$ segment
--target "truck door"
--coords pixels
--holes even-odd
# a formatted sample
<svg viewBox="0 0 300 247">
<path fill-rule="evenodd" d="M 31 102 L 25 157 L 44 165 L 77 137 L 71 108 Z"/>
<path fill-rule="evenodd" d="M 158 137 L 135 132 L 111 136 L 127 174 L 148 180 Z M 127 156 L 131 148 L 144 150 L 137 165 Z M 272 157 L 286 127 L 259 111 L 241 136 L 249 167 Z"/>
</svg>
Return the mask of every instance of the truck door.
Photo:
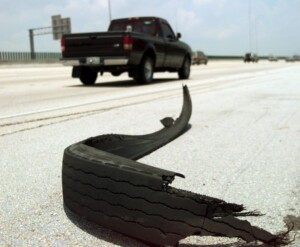
<svg viewBox="0 0 300 247">
<path fill-rule="evenodd" d="M 168 23 L 164 22 L 162 22 L 162 26 L 164 38 L 165 39 L 167 48 L 166 49 L 166 53 L 165 66 L 168 67 L 177 68 L 181 67 L 181 66 L 183 59 L 184 53 L 183 49 L 180 44 L 180 43 Z"/>
</svg>

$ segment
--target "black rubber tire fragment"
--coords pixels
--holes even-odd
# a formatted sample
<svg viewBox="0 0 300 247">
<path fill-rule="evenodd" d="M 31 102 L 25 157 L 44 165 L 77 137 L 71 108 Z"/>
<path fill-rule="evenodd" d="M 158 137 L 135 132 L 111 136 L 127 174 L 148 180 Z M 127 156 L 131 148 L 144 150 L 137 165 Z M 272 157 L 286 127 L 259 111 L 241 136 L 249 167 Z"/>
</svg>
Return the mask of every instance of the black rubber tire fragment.
<svg viewBox="0 0 300 247">
<path fill-rule="evenodd" d="M 201 235 L 239 237 L 248 242 L 260 240 L 260 235 L 263 235 L 262 241 L 266 239 L 271 240 L 275 236 L 256 227 L 252 227 L 247 221 L 242 221 L 230 216 L 229 210 L 224 210 L 220 207 L 216 218 L 213 212 L 217 212 L 218 207 L 212 203 L 205 204 L 205 199 L 198 202 L 194 200 L 195 194 L 191 197 L 182 195 L 178 189 L 176 194 L 169 191 L 174 189 L 168 186 L 167 191 L 157 191 L 147 187 L 135 185 L 125 181 L 119 182 L 109 178 L 102 179 L 89 172 L 86 174 L 80 170 L 75 170 L 68 165 L 64 165 L 63 176 L 63 185 L 64 201 L 67 207 L 72 211 L 94 222 L 111 229 L 142 240 L 151 242 L 160 245 L 174 245 L 179 241 L 184 238 L 191 235 Z M 220 200 L 219 205 L 227 204 Z M 128 227 L 135 233 L 128 232 Z M 123 228 L 124 224 L 128 226 Z M 207 202 L 215 201 L 211 200 Z"/>
<path fill-rule="evenodd" d="M 176 138 L 186 130 L 191 114 L 192 108 L 190 96 L 187 87 L 184 87 L 184 104 L 179 118 L 172 123 L 165 124 L 163 129 L 152 134 L 140 136 L 116 135 L 104 135 L 90 138 L 66 148 L 64 154 L 62 172 L 63 196 L 65 206 L 73 212 L 107 228 L 144 241 L 158 245 L 175 245 L 182 239 L 190 235 L 239 237 L 248 242 L 259 240 L 265 242 L 277 241 L 277 236 L 256 227 L 251 226 L 248 221 L 242 221 L 232 216 L 259 215 L 255 212 L 243 212 L 243 205 L 228 203 L 222 200 L 176 189 L 168 186 L 176 176 L 184 177 L 182 174 L 146 165 L 135 161 L 159 148 Z"/>
<path fill-rule="evenodd" d="M 165 191 L 176 176 L 185 177 L 181 174 L 146 165 L 133 161 L 154 151 L 174 139 L 186 130 L 191 115 L 192 107 L 190 96 L 187 87 L 184 85 L 184 102 L 181 114 L 178 119 L 161 130 L 152 134 L 139 136 L 117 135 L 106 135 L 90 138 L 82 142 L 72 145 L 65 150 L 63 161 L 63 175 L 62 173 L 64 204 L 72 211 L 91 219 L 95 222 L 120 232 L 137 237 L 146 241 L 153 242 L 153 236 L 157 244 L 167 243 L 171 244 L 176 243 L 182 238 L 180 234 L 169 232 L 167 228 L 160 229 L 156 226 L 161 210 L 172 219 L 172 213 L 168 198 L 164 199 L 165 205 L 161 204 L 161 192 Z M 182 210 L 193 219 L 191 212 Z M 118 188 L 123 188 L 122 193 L 114 190 Z M 186 202 L 175 203 L 176 207 Z M 110 208 L 109 213 L 102 209 Z M 123 227 L 128 223 L 132 227 Z M 164 225 L 171 225 L 167 221 Z M 205 211 L 206 205 L 202 205 Z M 136 212 L 140 212 L 139 218 Z M 190 207 L 196 209 L 195 205 Z M 123 187 L 123 183 L 128 186 Z M 102 191 L 98 193 L 100 187 Z M 146 195 L 150 195 L 149 200 Z"/>
</svg>

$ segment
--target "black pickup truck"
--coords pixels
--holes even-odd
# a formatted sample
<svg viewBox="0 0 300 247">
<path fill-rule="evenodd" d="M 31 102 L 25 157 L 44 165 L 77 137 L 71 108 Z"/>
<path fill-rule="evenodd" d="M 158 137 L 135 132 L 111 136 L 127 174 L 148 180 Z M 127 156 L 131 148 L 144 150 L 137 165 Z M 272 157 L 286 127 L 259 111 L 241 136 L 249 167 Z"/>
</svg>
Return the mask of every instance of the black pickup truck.
<svg viewBox="0 0 300 247">
<path fill-rule="evenodd" d="M 128 18 L 112 20 L 109 27 L 108 32 L 87 33 L 67 34 L 63 36 L 61 41 L 62 59 L 63 64 L 73 66 L 72 77 L 80 79 L 83 84 L 88 85 L 94 84 L 97 78 L 98 73 L 110 72 L 112 75 L 117 76 L 124 72 L 128 72 L 129 77 L 133 78 L 139 83 L 150 83 L 153 78 L 153 73 L 162 71 L 177 72 L 180 79 L 188 79 L 190 74 L 190 69 L 192 53 L 191 48 L 183 42 L 179 41 L 181 34 L 179 33 L 175 34 L 167 21 L 161 18 L 153 17 L 141 17 L 137 18 Z"/>
</svg>

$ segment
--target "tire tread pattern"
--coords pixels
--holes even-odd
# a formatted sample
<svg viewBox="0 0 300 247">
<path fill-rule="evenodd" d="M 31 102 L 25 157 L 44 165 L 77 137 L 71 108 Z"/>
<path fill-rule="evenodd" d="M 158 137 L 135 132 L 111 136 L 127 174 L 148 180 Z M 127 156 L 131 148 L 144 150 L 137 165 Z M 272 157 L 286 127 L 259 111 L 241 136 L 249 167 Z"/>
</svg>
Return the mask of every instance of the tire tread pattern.
<svg viewBox="0 0 300 247">
<path fill-rule="evenodd" d="M 65 149 L 63 160 L 62 175 L 63 198 L 65 206 L 73 212 L 95 223 L 132 237 L 157 245 L 175 245 L 183 238 L 193 235 L 238 237 L 248 242 L 259 240 L 266 243 L 279 242 L 284 244 L 284 238 L 270 233 L 260 228 L 253 226 L 247 221 L 241 220 L 233 216 L 259 216 L 258 212 L 246 212 L 243 205 L 228 203 L 219 199 L 174 188 L 168 185 L 178 176 L 184 177 L 182 174 L 150 166 L 137 162 L 136 160 L 154 151 L 182 134 L 187 127 L 191 112 L 191 102 L 188 90 L 184 86 L 184 104 L 179 118 L 172 125 L 167 125 L 160 131 L 147 135 L 140 136 L 116 135 L 105 135 L 94 137 L 72 145 Z"/>
</svg>

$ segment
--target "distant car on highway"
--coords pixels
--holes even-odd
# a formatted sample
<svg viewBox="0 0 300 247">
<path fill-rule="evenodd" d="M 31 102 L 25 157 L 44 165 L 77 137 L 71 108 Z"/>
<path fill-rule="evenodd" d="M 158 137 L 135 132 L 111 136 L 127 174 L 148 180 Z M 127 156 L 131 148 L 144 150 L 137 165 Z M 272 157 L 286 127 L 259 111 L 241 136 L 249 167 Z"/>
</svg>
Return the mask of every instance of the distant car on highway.
<svg viewBox="0 0 300 247">
<path fill-rule="evenodd" d="M 286 57 L 285 60 L 287 62 L 295 62 L 300 61 L 300 56 L 298 55 L 293 55 L 295 56 Z"/>
<path fill-rule="evenodd" d="M 298 55 L 294 55 L 293 57 L 294 61 L 300 61 L 300 56 Z"/>
<path fill-rule="evenodd" d="M 193 51 L 192 64 L 195 65 L 195 64 L 198 65 L 203 64 L 207 65 L 208 61 L 208 57 L 203 53 L 205 52 L 199 51 L 195 51 L 194 53 Z"/>
<path fill-rule="evenodd" d="M 286 57 L 285 60 L 287 62 L 295 62 L 295 59 L 292 57 Z"/>
<path fill-rule="evenodd" d="M 272 62 L 277 62 L 278 60 L 278 58 L 276 56 L 270 55 L 268 58 L 269 61 Z"/>
<path fill-rule="evenodd" d="M 259 59 L 257 55 L 252 53 L 246 53 L 244 57 L 244 61 L 245 63 L 250 62 L 248 63 L 253 62 L 253 63 L 255 62 L 257 63 Z"/>
</svg>

